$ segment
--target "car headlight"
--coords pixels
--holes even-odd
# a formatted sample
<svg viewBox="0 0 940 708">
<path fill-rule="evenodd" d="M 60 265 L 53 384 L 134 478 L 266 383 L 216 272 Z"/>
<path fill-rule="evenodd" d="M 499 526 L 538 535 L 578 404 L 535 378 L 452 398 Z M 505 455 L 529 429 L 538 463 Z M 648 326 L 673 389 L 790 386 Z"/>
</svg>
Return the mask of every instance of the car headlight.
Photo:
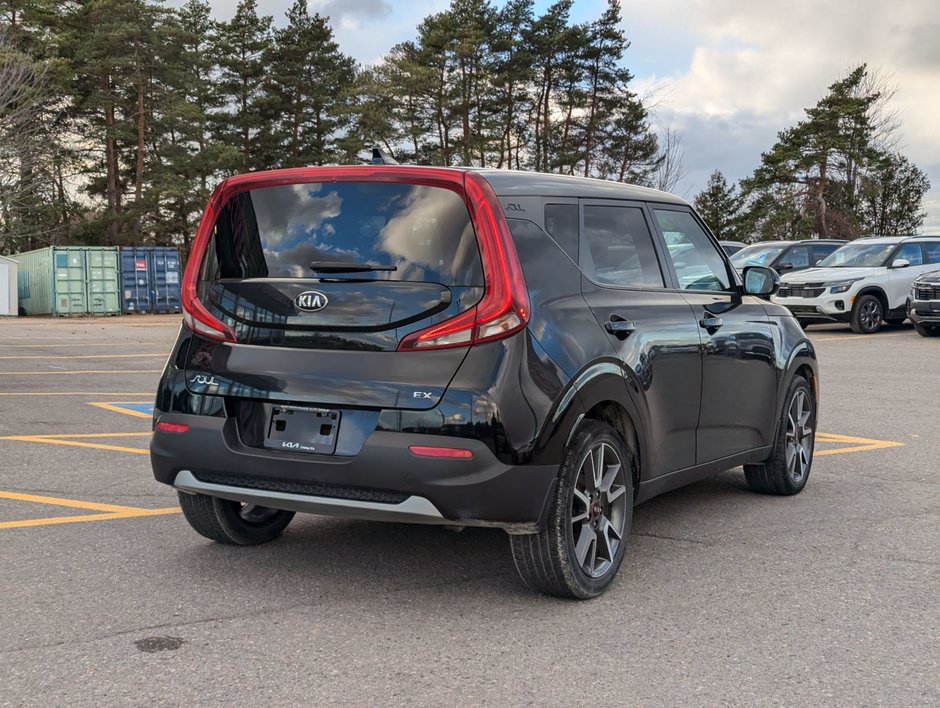
<svg viewBox="0 0 940 708">
<path fill-rule="evenodd" d="M 824 283 L 823 286 L 829 288 L 831 294 L 838 294 L 847 292 L 853 284 L 862 279 L 853 279 L 849 280 L 835 281 Z"/>
</svg>

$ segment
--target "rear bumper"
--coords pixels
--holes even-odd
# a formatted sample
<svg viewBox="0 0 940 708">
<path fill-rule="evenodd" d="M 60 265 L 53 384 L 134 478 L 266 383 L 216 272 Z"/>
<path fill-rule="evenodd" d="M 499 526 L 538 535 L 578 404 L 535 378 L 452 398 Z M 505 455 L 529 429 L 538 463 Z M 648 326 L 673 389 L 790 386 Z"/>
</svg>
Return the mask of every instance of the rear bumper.
<svg viewBox="0 0 940 708">
<path fill-rule="evenodd" d="M 155 479 L 184 491 L 276 508 L 373 520 L 502 527 L 517 533 L 532 533 L 542 527 L 557 474 L 557 465 L 508 465 L 500 462 L 486 445 L 473 439 L 382 431 L 373 432 L 355 457 L 327 456 L 272 451 L 243 445 L 238 437 L 234 419 L 173 413 L 161 415 L 161 421 L 189 424 L 190 430 L 183 434 L 155 431 L 151 440 L 151 461 Z M 415 444 L 471 449 L 472 459 L 427 458 L 414 456 L 407 448 Z"/>
</svg>

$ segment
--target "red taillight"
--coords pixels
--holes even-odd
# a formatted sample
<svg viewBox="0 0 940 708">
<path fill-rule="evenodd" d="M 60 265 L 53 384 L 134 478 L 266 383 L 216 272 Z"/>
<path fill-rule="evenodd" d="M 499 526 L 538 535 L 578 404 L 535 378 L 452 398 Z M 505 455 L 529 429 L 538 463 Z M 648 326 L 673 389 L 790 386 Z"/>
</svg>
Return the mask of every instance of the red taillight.
<svg viewBox="0 0 940 708">
<path fill-rule="evenodd" d="M 220 321 L 209 312 L 198 298 L 197 289 L 203 261 L 215 223 L 217 210 L 222 204 L 221 188 L 212 197 L 201 220 L 185 271 L 182 285 L 181 300 L 184 321 L 188 327 L 202 336 L 221 341 L 236 342 L 235 331 L 228 325 Z"/>
<path fill-rule="evenodd" d="M 435 349 L 467 345 L 500 339 L 525 327 L 530 317 L 528 294 L 523 273 L 508 225 L 494 192 L 486 180 L 474 173 L 466 172 L 464 179 L 466 197 L 471 211 L 479 242 L 485 278 L 485 290 L 482 300 L 473 308 L 438 324 L 408 335 L 399 343 L 398 350 Z"/>
<path fill-rule="evenodd" d="M 190 426 L 187 424 L 164 422 L 158 422 L 156 426 L 156 431 L 171 433 L 185 433 L 190 430 Z"/>
<path fill-rule="evenodd" d="M 472 451 L 468 449 L 413 445 L 408 448 L 412 454 L 422 457 L 448 458 L 471 459 L 473 455 Z"/>
</svg>

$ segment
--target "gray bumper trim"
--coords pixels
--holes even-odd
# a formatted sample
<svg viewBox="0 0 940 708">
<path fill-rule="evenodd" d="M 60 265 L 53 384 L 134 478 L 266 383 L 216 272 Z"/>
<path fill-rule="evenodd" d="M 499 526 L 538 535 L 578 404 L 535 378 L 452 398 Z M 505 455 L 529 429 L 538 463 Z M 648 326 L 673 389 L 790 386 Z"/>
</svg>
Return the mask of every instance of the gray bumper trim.
<svg viewBox="0 0 940 708">
<path fill-rule="evenodd" d="M 175 477 L 174 488 L 189 493 L 195 493 L 272 508 L 307 513 L 356 518 L 365 520 L 449 525 L 455 523 L 442 516 L 438 510 L 428 499 L 414 495 L 397 504 L 389 504 L 327 497 L 285 493 L 209 483 L 198 480 L 189 470 L 181 470 Z"/>
</svg>

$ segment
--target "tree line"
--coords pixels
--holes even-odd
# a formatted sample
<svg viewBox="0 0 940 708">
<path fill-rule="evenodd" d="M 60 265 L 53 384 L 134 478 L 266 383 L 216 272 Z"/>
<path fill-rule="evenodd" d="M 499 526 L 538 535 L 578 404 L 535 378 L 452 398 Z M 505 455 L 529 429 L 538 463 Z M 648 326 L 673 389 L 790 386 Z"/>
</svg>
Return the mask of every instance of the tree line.
<svg viewBox="0 0 940 708">
<path fill-rule="evenodd" d="M 366 161 L 372 146 L 380 145 L 402 162 L 432 165 L 467 165 L 576 174 L 672 189 L 683 175 L 680 141 L 672 132 L 655 133 L 649 107 L 636 92 L 625 59 L 630 43 L 621 28 L 620 0 L 609 0 L 601 15 L 588 22 L 571 21 L 572 0 L 559 0 L 538 14 L 531 0 L 453 0 L 447 10 L 427 16 L 416 29 L 415 39 L 392 46 L 376 65 L 362 66 L 340 50 L 327 17 L 309 11 L 306 0 L 296 0 L 281 21 L 259 13 L 256 0 L 240 0 L 230 20 L 214 20 L 207 0 L 191 0 L 173 9 L 156 0 L 0 0 L 0 252 L 18 252 L 51 244 L 128 245 L 176 245 L 187 251 L 212 186 L 226 175 L 252 170 Z M 801 124 L 784 131 L 751 177 L 732 187 L 717 173 L 695 203 L 722 237 L 753 239 L 914 229 L 923 221 L 920 203 L 927 177 L 893 149 L 889 92 L 860 67 L 835 84 Z"/>
<path fill-rule="evenodd" d="M 394 45 L 376 66 L 361 67 L 337 45 L 328 18 L 309 11 L 306 0 L 296 0 L 280 23 L 259 12 L 256 0 L 241 0 L 230 20 L 214 20 L 207 0 L 190 0 L 178 9 L 150 0 L 5 0 L 0 53 L 19 66 L 17 115 L 0 121 L 0 166 L 12 177 L 0 186 L 0 248 L 9 253 L 56 243 L 189 245 L 212 185 L 226 175 L 251 170 L 364 161 L 374 145 L 382 145 L 400 161 L 434 165 L 474 165 L 580 174 L 667 187 L 674 181 L 675 142 L 658 140 L 647 109 L 631 87 L 633 76 L 623 63 L 629 43 L 622 30 L 619 0 L 611 0 L 596 20 L 577 24 L 570 17 L 573 0 L 559 0 L 538 15 L 531 0 L 507 0 L 501 7 L 487 0 L 453 0 L 447 10 L 424 18 L 414 40 Z"/>
<path fill-rule="evenodd" d="M 866 65 L 857 66 L 831 85 L 814 107 L 805 109 L 805 119 L 779 133 L 775 144 L 763 154 L 754 174 L 731 186 L 720 171 L 715 171 L 693 203 L 719 238 L 749 241 L 802 239 L 814 237 L 851 239 L 863 234 L 898 236 L 916 233 L 926 218 L 921 202 L 930 185 L 927 175 L 897 150 L 899 119 L 889 106 L 896 89 L 884 78 L 870 72 Z"/>
</svg>

